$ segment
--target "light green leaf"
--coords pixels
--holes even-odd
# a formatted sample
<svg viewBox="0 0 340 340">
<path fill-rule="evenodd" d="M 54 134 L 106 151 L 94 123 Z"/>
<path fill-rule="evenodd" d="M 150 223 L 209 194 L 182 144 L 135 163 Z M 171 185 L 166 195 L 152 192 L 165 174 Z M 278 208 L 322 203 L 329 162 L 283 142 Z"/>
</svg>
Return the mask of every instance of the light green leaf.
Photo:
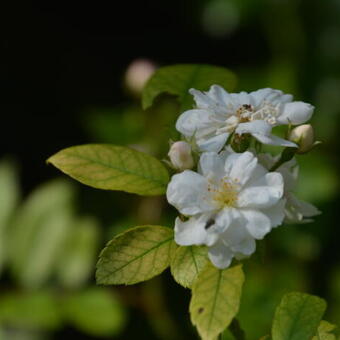
<svg viewBox="0 0 340 340">
<path fill-rule="evenodd" d="M 317 332 L 317 334 L 311 339 L 314 340 L 336 340 L 336 336 L 334 334 L 330 334 L 336 329 L 336 326 L 326 321 L 322 320 L 319 325 Z"/>
<path fill-rule="evenodd" d="M 238 312 L 244 278 L 243 270 L 241 265 L 222 270 L 216 268 L 210 264 L 199 274 L 192 288 L 192 298 L 190 304 L 190 311 L 192 323 L 196 326 L 200 335 L 203 340 L 213 340 L 228 327 L 232 320 Z"/>
<path fill-rule="evenodd" d="M 45 330 L 52 330 L 58 328 L 61 324 L 61 318 L 59 312 L 58 304 L 52 292 L 48 291 L 38 291 L 34 292 L 32 291 L 28 293 L 9 293 L 5 294 L 0 297 L 0 324 L 10 327 L 17 328 L 35 328 Z"/>
<path fill-rule="evenodd" d="M 276 310 L 272 330 L 272 336 L 273 340 L 309 340 L 316 334 L 318 326 L 326 309 L 326 302 L 322 299 L 316 296 L 300 293 L 293 292 L 285 295 Z"/>
<path fill-rule="evenodd" d="M 71 288 L 77 287 L 85 283 L 93 271 L 95 265 L 99 240 L 99 226 L 96 220 L 90 217 L 82 217 L 73 222 L 66 238 L 62 253 L 60 255 L 57 265 L 57 276 L 62 285 Z"/>
<path fill-rule="evenodd" d="M 157 70 L 147 83 L 143 91 L 142 100 L 143 108 L 146 109 L 150 107 L 157 96 L 163 93 L 166 93 L 178 96 L 182 109 L 187 109 L 191 107 L 193 102 L 192 96 L 188 92 L 190 88 L 194 88 L 198 90 L 208 90 L 210 86 L 216 84 L 221 86 L 230 91 L 235 87 L 236 81 L 235 75 L 226 68 L 209 65 L 199 64 L 178 64 L 180 65 L 175 65 L 163 67 Z"/>
<path fill-rule="evenodd" d="M 198 274 L 200 273 L 208 261 L 207 252 L 207 248 L 198 246 L 190 246 L 184 247 L 180 246 L 176 251 L 173 258 L 171 262 L 171 272 L 175 280 L 180 284 L 185 287 L 191 287 Z"/>
<path fill-rule="evenodd" d="M 64 299 L 62 306 L 62 310 L 65 318 L 78 329 L 83 332 L 96 337 L 104 337 L 115 335 L 119 333 L 123 329 L 126 324 L 127 318 L 126 312 L 123 305 L 119 301 L 114 292 L 101 288 L 91 288 L 87 290 L 74 292 Z"/>
<path fill-rule="evenodd" d="M 53 272 L 58 258 L 63 249 L 63 244 L 66 237 L 72 221 L 72 210 L 73 189 L 69 184 L 62 181 L 54 181 L 49 183 L 42 185 L 31 194 L 20 208 L 13 222 L 9 237 L 10 261 L 11 270 L 17 280 L 23 285 L 30 288 L 42 286 Z"/>
<path fill-rule="evenodd" d="M 99 189 L 114 190 L 120 190 L 141 195 L 151 196 L 164 194 L 169 180 L 169 175 L 167 170 L 163 164 L 154 157 L 127 147 L 103 144 L 90 144 L 88 145 L 75 146 L 62 150 L 49 158 L 47 162 L 51 163 L 63 172 L 82 183 Z"/>
<path fill-rule="evenodd" d="M 119 235 L 109 242 L 102 252 L 97 265 L 96 279 L 98 284 L 132 284 L 147 280 L 161 273 L 169 266 L 172 252 L 175 245 L 173 238 L 173 230 L 162 226 L 150 226 L 141 226 L 133 228 Z"/>
</svg>

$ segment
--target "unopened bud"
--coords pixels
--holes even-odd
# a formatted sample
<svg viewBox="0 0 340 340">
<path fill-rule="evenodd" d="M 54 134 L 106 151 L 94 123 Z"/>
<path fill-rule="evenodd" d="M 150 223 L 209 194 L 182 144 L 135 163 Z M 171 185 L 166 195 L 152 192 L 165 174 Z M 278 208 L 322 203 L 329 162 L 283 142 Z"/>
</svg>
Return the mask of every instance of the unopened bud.
<svg viewBox="0 0 340 340">
<path fill-rule="evenodd" d="M 303 153 L 307 152 L 313 148 L 314 144 L 314 134 L 313 127 L 309 124 L 305 124 L 295 127 L 291 132 L 289 138 L 289 140 L 297 144 L 298 145 L 298 149 L 297 153 Z"/>
<path fill-rule="evenodd" d="M 194 164 L 194 160 L 192 156 L 191 149 L 191 145 L 186 142 L 182 141 L 178 141 L 178 142 L 173 143 L 170 148 L 168 155 L 170 159 L 172 165 L 175 169 L 183 171 L 184 170 L 193 168 Z"/>
</svg>

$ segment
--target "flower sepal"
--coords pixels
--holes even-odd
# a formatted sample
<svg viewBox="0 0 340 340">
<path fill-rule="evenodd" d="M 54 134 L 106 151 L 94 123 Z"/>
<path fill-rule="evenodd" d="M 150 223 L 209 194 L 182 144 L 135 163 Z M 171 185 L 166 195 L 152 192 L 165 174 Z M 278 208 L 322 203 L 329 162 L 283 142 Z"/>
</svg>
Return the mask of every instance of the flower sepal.
<svg viewBox="0 0 340 340">
<path fill-rule="evenodd" d="M 288 147 L 284 149 L 276 163 L 271 167 L 269 171 L 275 171 L 283 164 L 289 161 L 294 157 L 297 152 L 298 148 L 292 147 Z"/>
<path fill-rule="evenodd" d="M 249 148 L 251 141 L 251 135 L 249 134 L 240 134 L 234 133 L 231 139 L 231 143 L 230 144 L 232 148 L 235 152 L 240 153 L 244 152 Z"/>
</svg>

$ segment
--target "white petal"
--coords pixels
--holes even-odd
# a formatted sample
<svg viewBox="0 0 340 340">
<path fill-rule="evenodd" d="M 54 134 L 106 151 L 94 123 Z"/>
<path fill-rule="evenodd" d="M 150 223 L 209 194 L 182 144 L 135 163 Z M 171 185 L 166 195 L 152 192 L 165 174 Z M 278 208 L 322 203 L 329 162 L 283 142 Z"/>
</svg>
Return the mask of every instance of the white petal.
<svg viewBox="0 0 340 340">
<path fill-rule="evenodd" d="M 264 101 L 269 102 L 274 105 L 291 101 L 293 99 L 292 95 L 288 94 L 283 94 L 283 92 L 282 91 L 269 88 L 263 88 L 265 89 L 260 89 L 256 91 L 251 92 L 250 94 L 254 99 L 255 104 L 255 108 L 258 108 L 263 102 Z"/>
<path fill-rule="evenodd" d="M 227 107 L 224 102 L 225 101 L 221 101 L 218 97 L 214 96 L 214 90 L 213 85 L 208 92 L 203 92 L 193 89 L 189 89 L 189 93 L 193 95 L 194 97 L 195 102 L 198 109 L 203 109 L 208 110 L 218 115 L 226 115 L 228 110 L 227 111 Z M 225 92 L 223 89 L 222 90 Z"/>
<path fill-rule="evenodd" d="M 206 229 L 207 221 L 210 215 L 202 215 L 198 217 L 192 217 L 187 221 L 183 222 L 180 218 L 176 218 L 175 225 L 175 242 L 180 245 L 184 246 L 195 245 L 203 245 L 211 246 L 216 242 L 218 238 L 218 234 L 212 233 L 208 233 Z"/>
<path fill-rule="evenodd" d="M 208 256 L 211 261 L 214 265 L 215 266 L 220 269 L 224 269 L 230 266 L 233 256 L 233 252 L 221 241 L 209 248 L 208 252 Z"/>
<path fill-rule="evenodd" d="M 296 200 L 298 201 L 298 208 L 304 217 L 312 217 L 321 214 L 321 211 L 319 210 L 313 205 L 305 201 L 300 200 Z"/>
<path fill-rule="evenodd" d="M 226 244 L 231 247 L 240 243 L 244 241 L 245 237 L 246 238 L 252 237 L 248 231 L 245 227 L 246 223 L 245 217 L 241 214 L 239 210 L 234 209 L 235 213 L 233 217 L 232 222 L 223 234 L 220 235 L 220 239 Z"/>
<path fill-rule="evenodd" d="M 270 88 L 265 88 L 250 92 L 250 94 L 253 98 L 255 105 L 256 108 L 258 108 L 262 103 L 274 90 Z"/>
<path fill-rule="evenodd" d="M 228 137 L 229 137 L 229 133 L 222 133 L 222 134 L 206 139 L 197 140 L 197 144 L 198 146 L 201 151 L 210 151 L 219 152 L 223 147 L 227 141 Z"/>
<path fill-rule="evenodd" d="M 196 135 L 201 129 L 205 129 L 214 126 L 212 126 L 213 113 L 207 110 L 194 109 L 186 111 L 180 115 L 176 123 L 176 129 L 185 136 L 190 137 Z"/>
<path fill-rule="evenodd" d="M 282 224 L 283 221 L 285 216 L 285 213 L 286 199 L 283 198 L 275 205 L 269 208 L 265 209 L 261 209 L 261 213 L 262 212 L 270 219 L 271 225 L 274 228 Z"/>
<path fill-rule="evenodd" d="M 237 258 L 239 260 L 245 257 L 247 257 L 254 253 L 256 249 L 256 243 L 254 239 L 250 237 L 248 237 L 238 244 L 231 247 L 232 251 L 235 252 L 235 258 Z"/>
<path fill-rule="evenodd" d="M 201 155 L 198 166 L 198 171 L 205 177 L 215 177 L 219 179 L 223 177 L 225 172 L 224 169 L 224 164 L 225 160 L 218 154 L 215 152 L 206 152 Z"/>
<path fill-rule="evenodd" d="M 251 185 L 243 189 L 239 194 L 237 203 L 239 207 L 254 208 L 267 208 L 272 206 L 276 204 L 281 198 L 283 194 L 284 185 L 282 175 L 277 172 L 270 172 L 256 181 L 252 182 Z"/>
<path fill-rule="evenodd" d="M 234 219 L 229 227 L 224 233 L 220 235 L 220 240 L 230 249 L 234 252 L 248 256 L 255 251 L 255 242 L 252 236 L 248 230 L 245 226 L 246 224 L 246 220 L 244 216 L 238 212 L 239 219 Z"/>
<path fill-rule="evenodd" d="M 271 145 L 289 147 L 296 147 L 298 146 L 294 143 L 278 137 L 273 135 L 268 135 L 268 136 L 260 134 L 254 133 L 252 133 L 253 137 L 257 139 L 260 142 L 264 144 Z"/>
<path fill-rule="evenodd" d="M 234 104 L 230 95 L 227 91 L 220 86 L 218 85 L 212 85 L 207 93 L 210 98 L 214 100 L 214 102 L 218 104 L 224 112 L 237 109 L 237 108 L 234 107 Z"/>
<path fill-rule="evenodd" d="M 235 132 L 239 134 L 250 133 L 255 138 L 259 141 L 264 144 L 283 146 L 290 147 L 298 147 L 295 143 L 288 141 L 278 137 L 271 134 L 272 126 L 268 123 L 263 120 L 255 120 L 253 121 L 239 124 Z"/>
<path fill-rule="evenodd" d="M 286 214 L 286 222 L 291 223 L 300 223 L 309 222 L 312 220 L 307 220 L 304 218 L 312 217 L 321 214 L 321 213 L 316 207 L 309 203 L 304 201 L 299 200 L 293 193 L 290 192 L 285 195 L 287 199 L 285 214 Z"/>
<path fill-rule="evenodd" d="M 269 170 L 275 164 L 278 159 L 279 158 L 275 157 L 268 153 L 261 153 L 263 154 L 258 154 L 257 157 L 260 164 L 264 166 L 265 169 Z"/>
<path fill-rule="evenodd" d="M 261 212 L 253 210 L 243 210 L 242 213 L 245 218 L 246 222 L 245 226 L 251 235 L 256 239 L 262 239 L 271 229 L 271 222 L 269 218 Z"/>
<path fill-rule="evenodd" d="M 283 110 L 282 114 L 278 117 L 278 123 L 281 124 L 287 124 L 292 123 L 290 124 L 297 125 L 302 124 L 309 120 L 310 119 L 312 115 L 315 107 L 307 103 L 299 101 L 295 101 L 295 102 L 285 104 Z"/>
<path fill-rule="evenodd" d="M 214 107 L 214 101 L 205 93 L 201 91 L 191 88 L 189 91 L 189 92 L 194 98 L 194 100 L 198 109 L 210 109 L 213 105 Z"/>
<path fill-rule="evenodd" d="M 243 91 L 244 92 L 236 93 L 231 93 L 230 95 L 232 99 L 232 100 L 235 104 L 236 107 L 239 107 L 243 105 L 253 105 L 252 98 L 248 93 Z"/>
<path fill-rule="evenodd" d="M 251 134 L 259 134 L 267 136 L 271 135 L 270 134 L 272 129 L 271 125 L 263 120 L 255 120 L 250 122 L 244 123 L 240 123 L 237 128 L 235 132 L 238 134 L 250 133 Z"/>
<path fill-rule="evenodd" d="M 231 155 L 226 159 L 225 168 L 226 174 L 233 180 L 242 186 L 246 184 L 251 177 L 255 170 L 257 166 L 257 158 L 250 152 L 246 152 L 238 154 L 236 153 Z"/>
<path fill-rule="evenodd" d="M 216 214 L 214 213 L 206 213 L 199 216 L 199 222 L 202 223 L 201 227 L 202 231 L 204 229 L 207 234 L 214 240 L 217 236 L 223 233 L 228 229 L 229 225 L 233 222 L 234 216 L 233 212 L 229 208 L 225 208 Z M 193 220 L 197 217 L 193 217 L 189 220 Z"/>
<path fill-rule="evenodd" d="M 204 177 L 197 173 L 189 170 L 185 170 L 185 171 L 179 174 L 174 175 L 171 180 L 168 186 L 167 191 L 167 199 L 169 203 L 177 208 L 182 214 L 187 215 L 194 215 L 202 212 L 211 211 L 213 208 L 207 198 L 208 194 L 208 185 L 207 181 Z"/>
<path fill-rule="evenodd" d="M 284 180 L 284 184 L 285 190 L 286 192 L 294 190 L 296 187 L 297 179 L 295 175 L 295 169 L 290 169 L 285 165 L 289 162 L 285 163 L 277 169 L 277 172 L 281 173 L 281 176 L 282 174 Z"/>
<path fill-rule="evenodd" d="M 237 209 L 231 208 L 224 208 L 216 215 L 215 220 L 215 225 L 213 226 L 213 230 L 219 233 L 222 233 L 226 231 L 237 215 L 233 212 Z"/>
</svg>

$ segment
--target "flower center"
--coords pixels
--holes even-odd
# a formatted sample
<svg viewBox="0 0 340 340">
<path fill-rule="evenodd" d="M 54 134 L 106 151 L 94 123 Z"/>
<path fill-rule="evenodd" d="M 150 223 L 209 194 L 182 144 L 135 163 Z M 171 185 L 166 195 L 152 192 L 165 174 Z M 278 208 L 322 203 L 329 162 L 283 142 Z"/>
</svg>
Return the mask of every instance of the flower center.
<svg viewBox="0 0 340 340">
<path fill-rule="evenodd" d="M 275 125 L 277 122 L 277 118 L 279 115 L 279 111 L 278 107 L 264 100 L 261 105 L 257 110 L 252 105 L 248 104 L 244 104 L 239 107 L 233 114 L 226 119 L 224 126 L 216 130 L 216 135 L 227 132 L 232 134 L 237 127 L 239 123 L 243 123 L 250 122 L 256 120 L 262 120 L 266 121 L 269 125 Z"/>
<path fill-rule="evenodd" d="M 252 106 L 248 104 L 244 104 L 236 110 L 236 115 L 238 118 L 239 123 L 242 123 L 249 122 L 253 113 L 254 113 L 254 110 Z"/>
<path fill-rule="evenodd" d="M 238 195 L 238 186 L 236 182 L 231 180 L 227 177 L 223 177 L 218 183 L 214 183 L 210 182 L 208 186 L 208 190 L 211 194 L 214 201 L 217 205 L 219 209 L 227 206 L 230 207 L 235 207 L 237 201 Z"/>
<path fill-rule="evenodd" d="M 278 114 L 279 116 L 279 111 L 277 107 L 276 107 L 272 104 L 268 102 L 264 101 L 259 109 L 252 114 L 250 119 L 251 121 L 256 120 L 263 120 L 272 125 L 276 125 Z"/>
</svg>

